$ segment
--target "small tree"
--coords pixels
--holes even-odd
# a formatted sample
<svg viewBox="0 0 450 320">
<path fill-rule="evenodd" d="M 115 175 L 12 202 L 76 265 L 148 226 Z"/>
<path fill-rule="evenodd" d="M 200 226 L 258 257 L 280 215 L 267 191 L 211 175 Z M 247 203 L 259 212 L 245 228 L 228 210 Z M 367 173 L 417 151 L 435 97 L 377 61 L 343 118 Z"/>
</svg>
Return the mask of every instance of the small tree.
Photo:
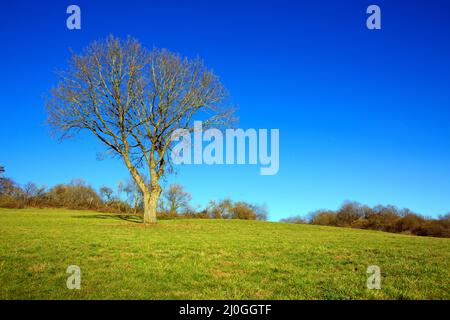
<svg viewBox="0 0 450 320">
<path fill-rule="evenodd" d="M 138 209 L 142 206 L 143 196 L 141 191 L 139 187 L 135 182 L 133 179 L 129 179 L 123 190 L 126 193 L 128 202 L 133 208 L 134 209 L 134 213 L 136 214 Z"/>
<path fill-rule="evenodd" d="M 166 202 L 168 212 L 174 217 L 178 212 L 183 210 L 187 211 L 190 207 L 189 203 L 192 198 L 189 193 L 184 191 L 183 186 L 178 184 L 174 184 L 169 186 L 169 187 L 163 194 L 164 198 Z"/>
<path fill-rule="evenodd" d="M 148 51 L 137 41 L 133 39 L 121 40 L 112 36 L 103 41 L 94 42 L 86 48 L 82 54 L 73 54 L 68 68 L 59 74 L 59 84 L 51 93 L 50 98 L 47 102 L 48 122 L 58 136 L 62 138 L 68 137 L 81 131 L 89 132 L 103 143 L 110 153 L 122 159 L 142 192 L 144 201 L 144 223 L 156 223 L 156 212 L 158 200 L 162 191 L 159 181 L 166 173 L 171 172 L 170 158 L 171 140 L 177 129 L 193 130 L 192 123 L 196 116 L 202 119 L 204 127 L 228 125 L 234 110 L 225 106 L 226 92 L 217 76 L 205 67 L 200 59 L 190 60 L 165 50 Z M 145 175 L 150 178 L 148 183 L 144 180 Z"/>
<path fill-rule="evenodd" d="M 235 203 L 231 210 L 233 219 L 254 220 L 258 217 L 257 216 L 251 205 L 245 202 L 240 201 Z"/>
<path fill-rule="evenodd" d="M 231 217 L 231 210 L 233 206 L 232 200 L 228 199 L 224 199 L 224 200 L 217 202 L 213 200 L 210 201 L 206 210 L 211 218 L 220 219 L 232 218 Z"/>
<path fill-rule="evenodd" d="M 106 186 L 102 186 L 99 191 L 100 191 L 100 194 L 104 201 L 107 202 L 107 203 L 111 201 L 113 196 L 113 190 L 110 188 Z"/>
</svg>

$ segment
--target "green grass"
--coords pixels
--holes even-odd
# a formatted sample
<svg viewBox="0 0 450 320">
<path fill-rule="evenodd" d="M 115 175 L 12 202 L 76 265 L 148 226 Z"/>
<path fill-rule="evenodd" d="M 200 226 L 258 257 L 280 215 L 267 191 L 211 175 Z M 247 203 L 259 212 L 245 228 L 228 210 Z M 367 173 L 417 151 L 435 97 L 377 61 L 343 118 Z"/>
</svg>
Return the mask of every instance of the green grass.
<svg viewBox="0 0 450 320">
<path fill-rule="evenodd" d="M 177 220 L 161 221 L 155 226 L 146 227 L 136 222 L 137 219 L 125 220 L 113 215 L 84 211 L 37 209 L 16 210 L 0 209 L 0 299 L 450 299 L 450 239 L 428 238 L 352 229 L 251 221 L 223 220 Z M 366 289 L 366 268 L 370 265 L 379 265 L 382 273 L 381 291 Z M 73 264 L 80 266 L 82 275 L 81 290 L 66 289 L 66 267 Z"/>
</svg>

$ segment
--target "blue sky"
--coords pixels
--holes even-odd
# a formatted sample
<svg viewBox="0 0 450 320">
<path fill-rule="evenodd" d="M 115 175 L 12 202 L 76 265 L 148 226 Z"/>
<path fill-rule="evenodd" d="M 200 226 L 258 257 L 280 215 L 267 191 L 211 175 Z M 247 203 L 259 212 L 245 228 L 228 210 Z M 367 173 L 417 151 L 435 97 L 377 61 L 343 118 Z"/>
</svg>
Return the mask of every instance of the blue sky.
<svg viewBox="0 0 450 320">
<path fill-rule="evenodd" d="M 260 176 L 258 166 L 182 166 L 166 183 L 175 182 L 183 184 L 192 195 L 194 204 L 204 205 L 209 199 L 230 198 L 268 205 L 272 221 L 322 208 L 336 209 L 344 200 L 353 200 L 372 205 L 389 203 L 432 216 L 450 212 L 450 17 L 450 2 L 446 1 L 208 1 L 22 1 L 3 3 L 0 20 L 0 65 L 3 75 L 0 79 L 0 163 L 6 167 L 8 175 L 20 183 L 31 181 L 49 186 L 81 177 L 97 188 L 102 185 L 115 186 L 119 180 L 127 179 L 128 173 L 120 161 L 112 159 L 97 161 L 96 155 L 104 149 L 100 143 L 86 135 L 60 143 L 51 138 L 44 123 L 46 116 L 42 97 L 56 82 L 55 70 L 64 67 L 69 55 L 69 48 L 79 51 L 90 42 L 109 35 L 137 37 L 146 47 L 163 47 L 190 57 L 201 56 L 208 67 L 213 69 L 231 93 L 233 102 L 239 104 L 240 128 L 280 128 L 280 172 L 274 176 Z M 66 7 L 71 4 L 79 4 L 82 14 L 82 30 L 71 31 L 66 28 Z M 371 31 L 366 28 L 366 8 L 371 4 L 380 5 L 382 14 L 382 30 Z"/>
</svg>

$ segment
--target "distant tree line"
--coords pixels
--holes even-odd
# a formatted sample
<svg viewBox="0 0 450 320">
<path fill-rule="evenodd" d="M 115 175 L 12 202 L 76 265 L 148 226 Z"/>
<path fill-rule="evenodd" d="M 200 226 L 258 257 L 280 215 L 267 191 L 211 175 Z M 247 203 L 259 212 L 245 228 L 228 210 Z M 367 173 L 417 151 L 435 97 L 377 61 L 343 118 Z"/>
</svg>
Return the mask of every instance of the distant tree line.
<svg viewBox="0 0 450 320">
<path fill-rule="evenodd" d="M 115 190 L 104 185 L 97 191 L 80 179 L 76 179 L 67 184 L 59 184 L 51 188 L 30 183 L 21 186 L 13 180 L 4 176 L 5 169 L 0 165 L 0 207 L 15 208 L 35 207 L 42 208 L 50 207 L 61 208 L 94 210 L 104 212 L 134 214 L 142 215 L 144 211 L 143 194 L 131 178 L 126 182 L 119 182 Z M 444 237 L 450 237 L 450 213 L 434 219 L 417 214 L 408 209 L 400 209 L 392 205 L 371 207 L 355 202 L 346 202 L 337 210 L 320 210 L 310 213 L 307 217 L 295 216 L 280 220 L 288 223 L 320 225 L 324 226 L 347 227 L 423 236 Z M 267 209 L 263 206 L 251 204 L 243 201 L 234 201 L 227 199 L 212 201 L 203 209 L 193 208 L 190 203 L 192 197 L 181 185 L 173 184 L 163 191 L 158 204 L 157 216 L 162 219 L 181 218 L 223 219 L 268 220 Z"/>
<path fill-rule="evenodd" d="M 408 209 L 400 209 L 394 206 L 390 205 L 385 206 L 379 205 L 372 207 L 355 202 L 345 202 L 337 211 L 327 210 L 320 210 L 313 212 L 307 217 L 296 216 L 281 220 L 282 222 L 295 223 L 307 223 L 316 225 L 342 227 L 346 227 L 375 230 L 396 233 L 408 234 L 421 236 L 444 237 L 450 237 L 450 213 L 439 217 L 436 219 L 428 218 L 415 213 Z"/>
<path fill-rule="evenodd" d="M 81 179 L 75 179 L 67 184 L 59 184 L 53 187 L 38 186 L 31 182 L 21 186 L 12 179 L 3 176 L 4 168 L 0 166 L 0 207 L 15 208 L 35 207 L 42 208 L 61 208 L 94 210 L 104 212 L 134 214 L 142 215 L 144 211 L 144 203 L 143 194 L 132 178 L 125 182 L 119 182 L 115 191 L 107 186 L 102 186 L 98 192 Z M 261 220 L 267 220 L 267 211 L 264 206 L 256 205 L 241 201 L 235 202 L 229 199 L 218 201 L 210 201 L 206 208 L 201 210 L 192 207 L 190 203 L 192 197 L 180 184 L 173 184 L 163 191 L 158 203 L 157 217 L 163 219 L 177 218 L 230 219 Z"/>
</svg>

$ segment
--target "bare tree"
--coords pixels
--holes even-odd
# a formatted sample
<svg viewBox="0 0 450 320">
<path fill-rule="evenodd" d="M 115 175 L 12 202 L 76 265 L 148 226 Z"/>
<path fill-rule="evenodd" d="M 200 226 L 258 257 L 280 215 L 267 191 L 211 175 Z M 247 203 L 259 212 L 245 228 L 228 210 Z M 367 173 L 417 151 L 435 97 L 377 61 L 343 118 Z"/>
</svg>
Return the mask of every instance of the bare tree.
<svg viewBox="0 0 450 320">
<path fill-rule="evenodd" d="M 229 199 L 224 199 L 224 200 L 217 202 L 211 199 L 206 210 L 211 218 L 219 219 L 223 219 L 230 218 L 231 216 L 231 211 L 233 207 L 233 202 Z"/>
<path fill-rule="evenodd" d="M 102 186 L 99 191 L 101 196 L 106 203 L 107 201 L 107 203 L 111 201 L 113 196 L 113 190 L 110 188 L 106 186 Z"/>
<path fill-rule="evenodd" d="M 82 54 L 73 54 L 67 69 L 59 74 L 59 85 L 53 89 L 47 102 L 48 122 L 56 134 L 61 138 L 68 137 L 83 130 L 90 132 L 100 140 L 114 156 L 121 157 L 136 183 L 142 191 L 144 200 L 144 223 L 156 223 L 156 207 L 161 193 L 160 178 L 171 171 L 169 152 L 172 144 L 172 136 L 176 129 L 186 129 L 192 131 L 193 116 L 198 117 L 203 121 L 203 127 L 226 126 L 232 118 L 234 109 L 226 106 L 226 92 L 217 76 L 205 67 L 200 59 L 189 60 L 164 49 L 145 50 L 138 41 L 130 38 L 123 40 L 111 36 L 105 40 L 91 43 Z M 149 184 L 144 180 L 145 175 L 149 177 Z"/>
<path fill-rule="evenodd" d="M 165 200 L 166 200 L 168 208 L 167 209 L 171 215 L 175 215 L 181 210 L 187 210 L 190 208 L 189 203 L 192 198 L 189 193 L 184 191 L 183 186 L 176 184 L 172 184 L 163 194 Z"/>
<path fill-rule="evenodd" d="M 123 190 L 126 193 L 128 202 L 133 208 L 134 209 L 134 213 L 136 214 L 138 209 L 143 206 L 142 205 L 143 197 L 142 192 L 138 185 L 136 183 L 134 179 L 130 178 L 127 182 Z"/>
</svg>

